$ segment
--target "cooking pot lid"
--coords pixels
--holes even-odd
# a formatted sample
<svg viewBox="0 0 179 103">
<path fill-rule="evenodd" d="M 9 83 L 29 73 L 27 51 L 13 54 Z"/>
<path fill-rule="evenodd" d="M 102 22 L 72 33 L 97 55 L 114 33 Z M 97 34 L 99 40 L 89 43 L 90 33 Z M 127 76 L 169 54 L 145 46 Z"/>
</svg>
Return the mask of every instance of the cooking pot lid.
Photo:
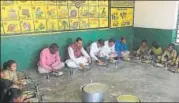
<svg viewBox="0 0 179 103">
<path fill-rule="evenodd" d="M 92 83 L 88 84 L 82 89 L 86 92 L 91 93 L 104 92 L 107 90 L 107 86 L 105 84 L 97 83 Z"/>
</svg>

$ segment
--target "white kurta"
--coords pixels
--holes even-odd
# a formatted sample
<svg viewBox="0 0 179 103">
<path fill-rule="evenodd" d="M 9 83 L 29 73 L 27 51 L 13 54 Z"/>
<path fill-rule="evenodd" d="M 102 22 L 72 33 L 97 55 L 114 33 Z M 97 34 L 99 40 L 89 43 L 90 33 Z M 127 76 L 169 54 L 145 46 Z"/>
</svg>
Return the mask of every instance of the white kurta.
<svg viewBox="0 0 179 103">
<path fill-rule="evenodd" d="M 103 56 L 109 57 L 111 53 L 115 53 L 115 46 L 114 44 L 111 48 L 110 46 L 109 48 L 108 41 L 105 41 L 105 44 L 101 50 L 101 51 L 100 55 L 101 53 L 101 57 L 105 57 Z"/>
<path fill-rule="evenodd" d="M 98 60 L 98 56 L 99 58 L 100 56 L 101 47 L 100 49 L 97 45 L 97 42 L 93 42 L 90 47 L 90 55 L 93 60 Z"/>
<path fill-rule="evenodd" d="M 79 64 L 88 65 L 89 65 L 88 61 L 88 57 L 89 59 L 90 57 L 86 51 L 85 52 L 84 48 L 81 49 L 82 55 L 84 55 L 78 58 L 75 57 L 74 52 L 72 48 L 73 47 L 68 47 L 68 52 L 70 59 L 66 60 L 66 63 L 68 67 L 72 68 L 76 68 L 80 67 Z"/>
</svg>

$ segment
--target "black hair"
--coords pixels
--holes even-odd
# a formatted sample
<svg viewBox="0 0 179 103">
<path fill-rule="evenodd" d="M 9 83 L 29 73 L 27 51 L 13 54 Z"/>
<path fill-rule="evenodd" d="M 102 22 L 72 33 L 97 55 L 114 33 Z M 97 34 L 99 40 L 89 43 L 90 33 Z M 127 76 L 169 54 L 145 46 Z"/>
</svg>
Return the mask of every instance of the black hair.
<svg viewBox="0 0 179 103">
<path fill-rule="evenodd" d="M 159 46 L 156 41 L 153 41 L 152 44 L 153 47 L 158 49 L 159 47 Z"/>
<path fill-rule="evenodd" d="M 81 41 L 82 41 L 82 38 L 78 37 L 76 38 L 76 42 Z"/>
<path fill-rule="evenodd" d="M 16 99 L 21 96 L 22 93 L 20 89 L 16 88 L 10 88 L 7 92 L 3 101 L 5 102 L 3 103 L 9 103 L 13 102 L 13 99 Z"/>
<path fill-rule="evenodd" d="M 12 65 L 13 64 L 17 62 L 13 60 L 8 60 L 7 62 L 3 63 L 3 68 L 4 70 L 10 68 Z"/>
<path fill-rule="evenodd" d="M 52 43 L 50 46 L 50 48 L 55 49 L 57 48 L 58 50 L 59 46 L 55 43 Z"/>
<path fill-rule="evenodd" d="M 145 42 L 146 44 L 147 42 L 147 40 L 142 40 L 141 43 Z"/>
<path fill-rule="evenodd" d="M 3 63 L 3 70 L 7 69 L 8 67 L 8 62 L 7 61 Z"/>
<path fill-rule="evenodd" d="M 127 39 L 125 37 L 121 37 L 121 40 Z"/>
<path fill-rule="evenodd" d="M 7 79 L 2 79 L 1 77 L 0 82 L 0 102 L 2 103 L 6 103 L 8 102 L 4 101 L 6 97 L 7 100 L 8 96 L 6 96 L 6 92 L 4 91 L 7 91 L 13 84 L 13 82 Z"/>
<path fill-rule="evenodd" d="M 100 38 L 98 41 L 99 44 L 104 45 L 104 40 Z"/>
<path fill-rule="evenodd" d="M 114 44 L 115 40 L 111 38 L 108 40 L 111 44 L 112 41 Z"/>
<path fill-rule="evenodd" d="M 168 45 L 171 46 L 174 48 L 176 46 L 172 43 Z"/>
</svg>

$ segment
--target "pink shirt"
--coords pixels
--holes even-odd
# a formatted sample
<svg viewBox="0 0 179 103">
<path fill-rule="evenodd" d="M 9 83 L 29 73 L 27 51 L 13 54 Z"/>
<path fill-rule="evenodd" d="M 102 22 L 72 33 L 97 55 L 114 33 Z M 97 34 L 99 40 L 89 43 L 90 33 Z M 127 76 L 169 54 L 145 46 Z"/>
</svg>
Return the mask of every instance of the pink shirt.
<svg viewBox="0 0 179 103">
<path fill-rule="evenodd" d="M 59 52 L 58 52 L 55 54 L 51 54 L 49 48 L 45 48 L 41 51 L 40 56 L 40 63 L 39 61 L 40 66 L 44 68 L 44 69 L 51 70 L 53 66 L 54 66 L 58 65 L 61 61 L 59 54 Z"/>
</svg>

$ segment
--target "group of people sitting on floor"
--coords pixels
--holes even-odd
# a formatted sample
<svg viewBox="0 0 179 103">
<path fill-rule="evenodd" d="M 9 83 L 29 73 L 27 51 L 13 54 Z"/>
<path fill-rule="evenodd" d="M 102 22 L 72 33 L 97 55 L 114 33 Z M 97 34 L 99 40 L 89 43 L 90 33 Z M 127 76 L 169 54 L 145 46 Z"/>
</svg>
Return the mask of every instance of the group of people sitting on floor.
<svg viewBox="0 0 179 103">
<path fill-rule="evenodd" d="M 143 40 L 137 51 L 131 52 L 128 51 L 128 48 L 126 42 L 126 38 L 122 36 L 121 40 L 116 40 L 116 41 L 111 38 L 109 40 L 105 41 L 101 39 L 97 40 L 97 41 L 92 43 L 88 52 L 84 49 L 83 44 L 83 40 L 79 37 L 78 37 L 75 42 L 69 45 L 68 48 L 68 58 L 65 62 L 62 62 L 59 53 L 59 46 L 55 43 L 52 44 L 48 47 L 43 49 L 40 54 L 40 59 L 37 65 L 38 65 L 38 72 L 43 74 L 44 73 L 51 73 L 57 76 L 62 75 L 64 73 L 59 71 L 63 68 L 64 68 L 65 64 L 70 68 L 79 68 L 80 70 L 89 69 L 88 65 L 92 63 L 92 62 L 97 64 L 98 65 L 105 65 L 106 60 L 107 61 L 112 62 L 116 60 L 121 59 L 126 61 L 130 61 L 131 59 L 135 59 L 140 60 L 145 63 L 150 63 L 154 65 L 155 66 L 166 67 L 171 66 L 175 66 L 177 71 L 178 69 L 179 71 L 179 56 L 174 48 L 174 44 L 170 44 L 163 52 L 162 48 L 156 43 L 158 42 L 153 42 L 151 47 L 149 49 L 149 47 L 146 40 Z M 0 74 L 1 80 L 0 90 L 1 96 L 0 98 L 3 103 L 14 102 L 19 102 L 28 101 L 27 96 L 28 95 L 24 95 L 21 91 L 22 88 L 25 84 L 24 80 L 21 79 L 17 77 L 17 75 L 16 71 L 17 65 L 16 61 L 12 60 L 8 60 L 10 61 L 5 62 Z M 4 95 L 5 91 L 6 89 L 6 95 L 5 93 Z"/>
<path fill-rule="evenodd" d="M 175 49 L 175 45 L 173 43 L 169 44 L 169 45 L 163 52 L 163 49 L 158 45 L 156 41 L 155 40 L 152 44 L 152 47 L 150 48 L 148 47 L 146 39 L 145 41 L 144 39 L 141 43 L 140 47 L 139 48 L 136 52 L 133 53 L 133 57 L 137 58 L 135 59 L 139 59 L 143 62 L 146 63 L 150 63 L 154 66 L 161 67 L 165 67 L 171 71 L 174 72 L 178 72 L 179 64 L 179 54 L 177 57 L 177 51 Z M 167 68 L 169 67 L 176 67 L 174 68 Z"/>
<path fill-rule="evenodd" d="M 51 73 L 51 72 L 55 75 L 61 75 L 64 73 L 58 71 L 63 68 L 65 65 L 65 63 L 70 68 L 79 68 L 80 70 L 89 69 L 89 64 L 91 64 L 93 62 L 97 63 L 99 65 L 105 65 L 105 61 L 112 61 L 120 56 L 126 59 L 127 57 L 128 59 L 129 52 L 127 48 L 126 41 L 126 40 L 123 36 L 121 40 L 122 41 L 117 41 L 115 42 L 112 38 L 106 41 L 100 39 L 90 45 L 90 49 L 88 52 L 84 49 L 83 44 L 83 40 L 79 37 L 78 37 L 75 42 L 69 45 L 68 48 L 68 59 L 64 62 L 61 61 L 58 50 L 59 48 L 57 44 L 55 43 L 51 44 L 49 47 L 43 49 L 40 54 L 40 60 L 38 64 L 38 69 L 39 73 Z M 89 51 L 89 55 L 88 53 Z"/>
<path fill-rule="evenodd" d="M 106 61 L 108 61 L 112 62 L 116 60 L 121 59 L 126 61 L 130 61 L 132 59 L 136 59 L 140 60 L 145 63 L 150 63 L 156 66 L 162 67 L 175 66 L 179 69 L 179 56 L 177 56 L 177 52 L 174 48 L 174 44 L 170 44 L 167 49 L 163 52 L 162 48 L 158 45 L 156 41 L 152 42 L 152 47 L 149 48 L 149 47 L 146 40 L 143 40 L 137 51 L 131 52 L 128 49 L 126 42 L 126 38 L 122 36 L 121 40 L 116 40 L 116 41 L 111 38 L 109 40 L 105 41 L 102 39 L 100 39 L 92 43 L 89 48 L 90 48 L 88 52 L 84 49 L 83 44 L 83 40 L 79 37 L 78 37 L 75 42 L 69 45 L 68 48 L 68 58 L 65 62 L 65 63 L 61 61 L 58 50 L 59 49 L 58 45 L 54 43 L 50 46 L 46 48 L 43 49 L 40 54 L 40 60 L 38 64 L 38 69 L 39 73 L 48 73 L 52 72 L 56 75 L 61 75 L 64 73 L 62 72 L 56 72 L 63 68 L 65 64 L 70 68 L 79 68 L 80 70 L 89 69 L 89 64 L 94 63 L 98 64 L 99 65 L 105 65 Z"/>
</svg>

